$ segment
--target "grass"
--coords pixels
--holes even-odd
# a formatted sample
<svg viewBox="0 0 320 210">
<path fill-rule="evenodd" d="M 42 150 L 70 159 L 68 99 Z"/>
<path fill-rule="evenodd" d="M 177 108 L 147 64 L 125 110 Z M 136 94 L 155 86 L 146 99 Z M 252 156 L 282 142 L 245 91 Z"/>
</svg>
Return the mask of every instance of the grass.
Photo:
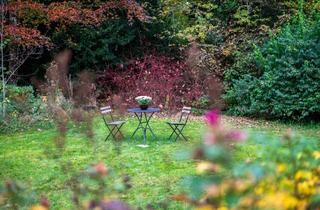
<svg viewBox="0 0 320 210">
<path fill-rule="evenodd" d="M 106 135 L 106 129 L 99 117 L 95 122 L 94 131 L 97 144 L 97 149 L 95 153 L 85 136 L 76 129 L 72 128 L 68 133 L 68 140 L 62 161 L 71 161 L 77 170 L 81 170 L 91 163 L 98 161 L 103 161 L 107 166 L 115 171 L 115 178 L 120 177 L 124 172 L 130 176 L 133 187 L 125 195 L 118 195 L 123 200 L 134 206 L 144 207 L 150 203 L 154 204 L 167 200 L 171 196 L 185 190 L 179 183 L 183 176 L 194 174 L 194 169 L 195 163 L 192 161 L 179 161 L 172 158 L 177 151 L 192 147 L 201 141 L 202 135 L 205 128 L 204 124 L 199 120 L 191 121 L 186 128 L 185 134 L 191 140 L 187 142 L 181 140 L 170 144 L 166 139 L 170 133 L 170 129 L 164 122 L 164 120 L 153 118 L 152 122 L 152 126 L 159 139 L 158 143 L 151 143 L 148 148 L 141 148 L 136 146 L 141 142 L 130 142 L 127 138 L 134 130 L 137 122 L 130 117 L 123 130 L 127 137 L 124 142 L 121 147 L 121 152 L 118 156 L 111 141 L 103 142 Z M 70 193 L 65 185 L 68 176 L 62 172 L 56 159 L 51 158 L 46 155 L 53 147 L 52 139 L 55 135 L 55 129 L 40 131 L 33 131 L 8 135 L 0 135 L 0 182 L 8 179 L 19 180 L 30 186 L 29 189 L 48 196 L 52 205 L 52 209 L 72 209 Z M 319 138 L 320 124 L 307 125 L 291 124 L 287 125 L 279 122 L 258 121 L 241 118 L 223 117 L 223 123 L 230 127 L 245 128 L 251 133 L 263 133 L 267 135 L 279 135 L 290 127 L 307 136 Z M 170 202 L 169 209 L 187 209 L 191 208 L 184 204 L 176 202 Z M 243 154 L 243 158 L 247 155 L 247 151 Z M 141 134 L 138 139 L 143 139 Z"/>
<path fill-rule="evenodd" d="M 257 133 L 261 134 L 270 135 L 282 136 L 288 129 L 292 129 L 297 135 L 302 135 L 320 140 L 320 123 L 312 122 L 309 123 L 305 122 L 296 122 L 276 121 L 260 120 L 241 117 L 223 116 L 222 121 L 223 124 L 233 128 L 243 129 L 249 132 Z"/>
<path fill-rule="evenodd" d="M 144 207 L 150 203 L 158 203 L 179 192 L 182 190 L 178 183 L 181 177 L 186 174 L 193 174 L 194 163 L 190 161 L 175 161 L 172 157 L 178 150 L 192 146 L 195 142 L 199 142 L 201 138 L 201 129 L 205 126 L 196 122 L 190 122 L 186 130 L 185 134 L 190 138 L 190 142 L 179 141 L 175 143 L 169 143 L 166 139 L 170 133 L 170 128 L 161 121 L 153 121 L 152 125 L 156 134 L 159 138 L 159 143 L 151 143 L 148 148 L 142 148 L 135 146 L 141 142 L 131 142 L 126 138 L 121 147 L 121 152 L 119 156 L 116 152 L 114 146 L 110 141 L 106 142 L 103 140 L 106 136 L 106 129 L 101 120 L 99 118 L 95 124 L 95 136 L 98 148 L 96 152 L 89 146 L 88 141 L 84 135 L 75 129 L 71 129 L 68 133 L 68 140 L 63 158 L 63 160 L 70 160 L 78 170 L 84 169 L 88 165 L 98 160 L 103 161 L 108 167 L 113 169 L 120 176 L 122 172 L 130 175 L 133 186 L 128 193 L 120 197 L 131 205 Z M 48 130 L 44 131 L 36 131 L 24 133 L 0 136 L 0 152 L 1 156 L 0 169 L 0 180 L 3 181 L 9 178 L 22 181 L 28 184 L 35 192 L 46 194 L 52 203 L 52 209 L 71 209 L 70 194 L 64 184 L 69 177 L 62 173 L 56 160 L 46 156 L 46 153 L 53 147 L 52 140 L 55 135 L 55 130 Z M 131 118 L 122 131 L 129 136 L 134 130 L 137 122 Z M 172 202 L 170 208 L 173 209 L 185 209 L 184 204 Z M 142 140 L 142 134 L 137 138 Z"/>
</svg>

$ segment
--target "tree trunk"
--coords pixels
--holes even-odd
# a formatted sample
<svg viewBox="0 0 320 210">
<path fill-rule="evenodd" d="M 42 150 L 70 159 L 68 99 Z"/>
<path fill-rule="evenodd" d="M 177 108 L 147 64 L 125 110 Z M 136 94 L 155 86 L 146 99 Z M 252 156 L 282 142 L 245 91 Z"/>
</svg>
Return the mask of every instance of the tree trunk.
<svg viewBox="0 0 320 210">
<path fill-rule="evenodd" d="M 6 116 L 6 108 L 5 104 L 6 92 L 6 83 L 5 78 L 4 61 L 4 23 L 5 1 L 3 0 L 1 0 L 1 28 L 0 45 L 1 63 L 1 70 L 2 88 L 2 116 L 4 120 Z"/>
</svg>

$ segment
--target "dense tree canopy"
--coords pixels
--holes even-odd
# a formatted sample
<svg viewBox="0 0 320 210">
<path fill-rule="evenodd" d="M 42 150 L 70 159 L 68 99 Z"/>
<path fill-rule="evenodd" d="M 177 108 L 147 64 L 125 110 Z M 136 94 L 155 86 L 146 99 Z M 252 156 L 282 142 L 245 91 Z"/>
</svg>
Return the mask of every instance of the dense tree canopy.
<svg viewBox="0 0 320 210">
<path fill-rule="evenodd" d="M 146 19 L 143 8 L 134 1 L 121 1 L 109 1 L 105 3 L 99 2 L 89 5 L 87 1 L 70 2 L 56 2 L 44 3 L 28 1 L 20 2 L 22 1 L 9 1 L 3 10 L 6 12 L 6 19 L 4 20 L 5 30 L 5 37 L 9 38 L 16 37 L 14 40 L 15 44 L 24 45 L 31 45 L 30 40 L 33 45 L 42 45 L 47 44 L 48 40 L 44 42 L 39 41 L 43 38 L 38 36 L 41 34 L 45 34 L 50 30 L 63 30 L 63 28 L 74 24 L 81 24 L 85 26 L 98 26 L 107 19 L 115 19 L 122 15 L 121 12 L 117 12 L 116 10 L 124 10 L 128 21 L 133 21 L 135 18 L 141 21 L 145 21 Z M 39 37 L 39 40 L 33 40 Z"/>
<path fill-rule="evenodd" d="M 42 79 L 47 66 L 57 52 L 66 49 L 70 49 L 73 55 L 70 65 L 70 73 L 73 78 L 81 71 L 85 69 L 95 72 L 99 77 L 99 83 L 104 84 L 99 88 L 106 87 L 107 79 L 101 83 L 101 76 L 109 77 L 114 70 L 129 71 L 133 62 L 155 54 L 172 58 L 186 66 L 184 73 L 189 80 L 187 84 L 198 84 L 202 87 L 208 87 L 207 83 L 211 78 L 227 84 L 227 89 L 232 77 L 246 72 L 243 68 L 237 68 L 246 62 L 249 71 L 257 71 L 256 66 L 249 62 L 250 57 L 245 55 L 252 53 L 254 44 L 260 46 L 270 39 L 270 32 L 276 35 L 280 32 L 283 26 L 290 22 L 292 18 L 297 16 L 299 11 L 307 17 L 315 16 L 319 12 L 320 4 L 318 0 L 301 1 L 293 0 L 267 1 L 255 0 L 251 1 L 241 0 L 215 0 L 211 1 L 199 0 L 166 0 L 162 1 L 152 0 L 129 1 L 125 0 L 111 0 L 107 1 L 93 0 L 88 1 L 80 0 L 74 1 L 32 0 L 25 1 L 9 0 L 3 8 L 4 19 L 1 23 L 4 27 L 4 63 L 9 83 L 20 84 L 29 84 L 32 76 Z M 201 98 L 208 98 L 207 88 L 203 88 Z M 114 91 L 117 87 L 108 87 Z M 171 68 L 167 61 L 167 69 Z M 166 61 L 171 59 L 162 59 Z"/>
</svg>

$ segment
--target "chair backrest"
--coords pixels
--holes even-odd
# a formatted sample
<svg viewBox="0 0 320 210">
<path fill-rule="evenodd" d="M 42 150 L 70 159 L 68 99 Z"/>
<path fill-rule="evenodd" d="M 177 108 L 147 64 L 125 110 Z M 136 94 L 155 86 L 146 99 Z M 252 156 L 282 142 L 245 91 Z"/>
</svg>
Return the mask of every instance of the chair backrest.
<svg viewBox="0 0 320 210">
<path fill-rule="evenodd" d="M 112 114 L 112 111 L 111 106 L 104 106 L 106 107 L 101 107 L 100 110 L 101 115 L 102 113 L 103 118 L 105 121 L 106 123 L 105 117 L 103 116 L 107 115 L 110 115 L 112 121 L 114 121 Z"/>
<path fill-rule="evenodd" d="M 186 107 L 184 106 L 181 111 L 181 113 L 179 121 L 180 122 L 188 123 L 187 122 L 189 118 L 189 114 L 190 116 L 191 110 L 193 108 L 189 107 Z"/>
<path fill-rule="evenodd" d="M 83 105 L 82 108 L 83 110 L 88 111 L 95 111 L 97 107 L 94 105 Z"/>
</svg>

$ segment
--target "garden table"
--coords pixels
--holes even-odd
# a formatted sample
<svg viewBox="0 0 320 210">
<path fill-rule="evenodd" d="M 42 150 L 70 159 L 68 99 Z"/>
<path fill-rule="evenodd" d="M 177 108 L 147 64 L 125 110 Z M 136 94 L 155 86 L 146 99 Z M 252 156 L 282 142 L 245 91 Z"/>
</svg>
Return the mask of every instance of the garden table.
<svg viewBox="0 0 320 210">
<path fill-rule="evenodd" d="M 143 133 L 143 142 L 145 146 L 146 140 L 146 136 L 147 130 L 149 130 L 155 140 L 159 139 L 157 137 L 152 130 L 150 124 L 149 125 L 150 120 L 154 114 L 154 113 L 159 112 L 160 112 L 160 109 L 158 108 L 149 108 L 144 110 L 140 108 L 132 108 L 128 109 L 129 114 L 130 113 L 134 113 L 138 120 L 138 125 L 137 127 L 130 138 L 131 139 L 133 138 L 139 129 L 142 129 Z"/>
</svg>

